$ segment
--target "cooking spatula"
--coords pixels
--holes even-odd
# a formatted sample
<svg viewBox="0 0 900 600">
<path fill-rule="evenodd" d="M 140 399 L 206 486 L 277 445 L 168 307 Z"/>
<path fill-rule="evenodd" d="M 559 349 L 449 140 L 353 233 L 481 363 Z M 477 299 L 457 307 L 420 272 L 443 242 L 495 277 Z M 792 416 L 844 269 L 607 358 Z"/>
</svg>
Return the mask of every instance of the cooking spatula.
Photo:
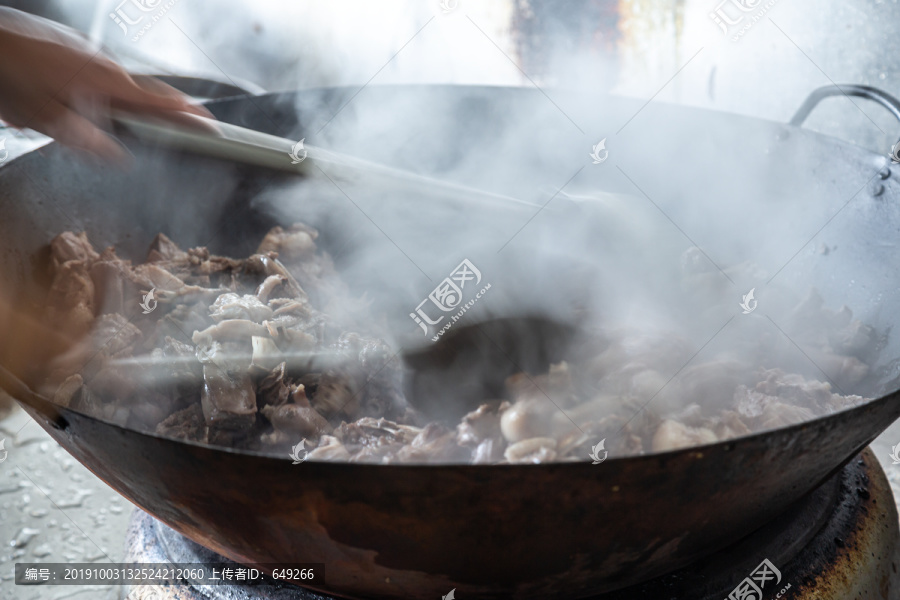
<svg viewBox="0 0 900 600">
<path fill-rule="evenodd" d="M 295 141 L 230 124 L 186 113 L 182 117 L 185 121 L 196 121 L 197 128 L 190 128 L 159 118 L 116 111 L 114 119 L 144 141 L 203 155 L 256 165 L 302 175 L 324 177 L 339 181 L 372 183 L 376 179 L 388 180 L 394 186 L 399 185 L 410 191 L 442 196 L 483 205 L 492 204 L 515 209 L 532 211 L 540 206 L 519 199 L 409 172 L 358 158 L 350 155 L 305 144 L 303 140 Z"/>
</svg>

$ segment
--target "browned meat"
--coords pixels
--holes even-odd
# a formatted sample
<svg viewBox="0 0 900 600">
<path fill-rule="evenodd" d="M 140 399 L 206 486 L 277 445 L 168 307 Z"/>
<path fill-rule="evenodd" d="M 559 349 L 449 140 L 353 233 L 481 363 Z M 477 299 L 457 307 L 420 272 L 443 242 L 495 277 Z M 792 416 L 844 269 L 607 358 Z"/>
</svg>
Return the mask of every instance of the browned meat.
<svg viewBox="0 0 900 600">
<path fill-rule="evenodd" d="M 343 443 L 348 452 L 355 456 L 365 449 L 370 451 L 364 458 L 380 461 L 390 453 L 396 452 L 405 445 L 412 442 L 421 431 L 420 428 L 400 424 L 383 419 L 376 419 L 369 417 L 364 417 L 353 423 L 343 423 L 334 431 L 334 436 Z M 391 452 L 375 451 L 379 449 Z"/>
<path fill-rule="evenodd" d="M 255 391 L 250 377 L 245 373 L 230 374 L 214 364 L 204 364 L 203 369 L 204 382 L 201 389 L 201 401 L 203 413 L 208 426 L 212 429 L 220 429 L 236 432 L 245 432 L 254 424 L 257 410 Z"/>
<path fill-rule="evenodd" d="M 507 447 L 504 456 L 509 463 L 533 463 L 552 462 L 557 458 L 557 454 L 556 450 L 557 444 L 556 440 L 552 438 L 540 437 L 535 437 L 519 441 Z"/>
<path fill-rule="evenodd" d="M 269 332 L 266 327 L 249 320 L 241 319 L 233 319 L 220 322 L 207 328 L 202 331 L 194 331 L 192 338 L 193 342 L 198 345 L 208 344 L 214 341 L 240 340 L 250 342 L 253 336 L 268 336 Z"/>
<path fill-rule="evenodd" d="M 63 232 L 54 238 L 50 243 L 52 275 L 57 273 L 59 268 L 65 263 L 71 261 L 78 261 L 87 265 L 98 258 L 99 256 L 89 241 L 86 232 L 76 234 L 72 232 Z"/>
<path fill-rule="evenodd" d="M 234 293 L 226 293 L 219 296 L 212 305 L 209 310 L 210 317 L 217 322 L 228 320 L 243 319 L 259 323 L 273 316 L 273 310 L 264 304 L 255 295 L 248 295 L 240 296 Z"/>
<path fill-rule="evenodd" d="M 119 356 L 129 351 L 132 347 L 143 335 L 142 331 L 121 314 L 107 314 L 99 317 L 95 320 L 93 329 L 91 333 L 92 347 L 97 351 L 108 357 Z"/>
<path fill-rule="evenodd" d="M 89 330 L 94 320 L 94 286 L 89 274 L 87 263 L 79 260 L 70 260 L 59 266 L 48 294 L 47 312 L 46 313 L 48 324 L 54 329 L 74 340 L 81 339 Z"/>
<path fill-rule="evenodd" d="M 319 413 L 312 408 L 293 404 L 286 404 L 281 406 L 266 406 L 261 409 L 262 414 L 271 422 L 276 432 L 287 434 L 290 439 L 308 438 L 313 439 L 332 432 L 332 427 Z"/>
<path fill-rule="evenodd" d="M 243 260 L 212 255 L 205 247 L 183 250 L 162 233 L 153 241 L 144 264 L 133 265 L 109 248 L 98 254 L 83 234 L 63 233 L 51 243 L 52 282 L 45 313 L 50 324 L 68 335 L 83 336 L 81 344 L 55 360 L 42 390 L 58 403 L 112 421 L 190 440 L 282 454 L 303 439 L 315 445 L 309 459 L 386 463 L 469 462 L 483 464 L 588 460 L 600 441 L 612 456 L 668 451 L 747 435 L 753 431 L 788 425 L 865 402 L 863 397 L 834 392 L 865 379 L 883 338 L 844 307 L 831 311 L 815 292 L 805 299 L 784 329 L 833 383 L 820 382 L 809 364 L 780 360 L 794 349 L 783 336 L 765 339 L 747 355 L 740 340 L 728 350 L 685 367 L 684 360 L 696 351 L 693 344 L 669 332 L 648 334 L 624 327 L 604 330 L 581 348 L 577 361 L 551 364 L 545 372 L 515 374 L 507 379 L 504 398 L 484 402 L 455 425 L 427 421 L 405 401 L 400 360 L 375 327 L 365 298 L 352 297 L 328 256 L 317 249 L 318 232 L 304 224 L 269 230 L 255 254 Z M 693 297 L 722 293 L 721 276 L 695 248 L 682 256 L 687 293 Z M 160 308 L 145 315 L 139 308 L 140 296 L 154 289 Z M 752 371 L 748 363 L 765 364 L 769 359 L 786 368 Z"/>
<path fill-rule="evenodd" d="M 316 460 L 349 461 L 351 456 L 339 439 L 333 436 L 324 435 L 320 437 L 319 446 L 308 454 L 308 459 Z"/>
<path fill-rule="evenodd" d="M 67 378 L 59 387 L 53 397 L 53 402 L 64 407 L 69 407 L 77 393 L 79 393 L 83 384 L 83 380 L 80 374 L 74 374 Z"/>
<path fill-rule="evenodd" d="M 503 437 L 500 425 L 501 416 L 505 410 L 509 408 L 509 402 L 494 402 L 489 404 L 482 404 L 475 410 L 464 416 L 457 428 L 457 436 L 459 444 L 466 446 L 478 446 L 487 440 L 495 440 L 498 446 L 502 445 Z"/>
<path fill-rule="evenodd" d="M 269 298 L 275 291 L 286 283 L 287 279 L 281 275 L 271 275 L 266 278 L 258 287 L 256 291 L 256 297 L 263 303 L 268 302 Z"/>
<path fill-rule="evenodd" d="M 705 427 L 691 427 L 676 421 L 667 419 L 662 422 L 653 437 L 652 448 L 653 452 L 659 452 L 712 443 L 718 441 L 716 434 L 711 430 Z"/>
<path fill-rule="evenodd" d="M 269 231 L 260 244 L 256 252 L 258 254 L 267 254 L 271 252 L 276 252 L 280 260 L 286 263 L 292 263 L 309 259 L 314 256 L 316 249 L 315 241 L 319 233 L 313 228 L 298 223 L 286 230 L 278 225 Z"/>
<path fill-rule="evenodd" d="M 471 450 L 461 447 L 457 442 L 455 434 L 443 426 L 436 423 L 430 423 L 408 444 L 404 445 L 396 454 L 396 461 L 403 462 L 430 463 L 435 462 L 458 462 L 468 460 L 471 455 Z"/>
<path fill-rule="evenodd" d="M 159 233 L 151 244 L 147 258 L 147 263 L 160 262 L 186 263 L 189 259 L 188 253 L 184 252 L 182 249 L 163 233 Z"/>
<path fill-rule="evenodd" d="M 158 435 L 172 438 L 204 443 L 208 442 L 208 430 L 202 409 L 199 404 L 194 404 L 186 408 L 174 413 L 157 425 L 155 430 Z"/>
<path fill-rule="evenodd" d="M 284 278 L 285 285 L 290 291 L 291 296 L 299 298 L 307 298 L 307 294 L 286 267 L 275 257 L 265 254 L 254 254 L 248 258 L 244 265 L 244 270 L 247 274 L 261 276 L 265 279 L 276 275 Z"/>
</svg>

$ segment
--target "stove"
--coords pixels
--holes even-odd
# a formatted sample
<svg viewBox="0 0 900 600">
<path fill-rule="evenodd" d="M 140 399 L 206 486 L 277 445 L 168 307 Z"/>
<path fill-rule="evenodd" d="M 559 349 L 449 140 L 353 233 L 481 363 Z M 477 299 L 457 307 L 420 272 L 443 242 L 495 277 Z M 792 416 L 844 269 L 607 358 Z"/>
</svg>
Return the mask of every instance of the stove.
<svg viewBox="0 0 900 600">
<path fill-rule="evenodd" d="M 802 599 L 839 600 L 863 598 L 882 599 L 900 597 L 900 528 L 897 511 L 887 478 L 871 450 L 866 449 L 817 489 L 770 523 L 728 548 L 692 566 L 637 586 L 594 598 L 598 600 L 719 600 L 725 599 L 758 600 L 798 600 Z M 128 533 L 126 562 L 179 563 L 230 563 L 226 559 L 193 542 L 141 511 L 134 511 Z M 270 580 L 263 585 L 187 585 L 167 588 L 144 586 L 123 589 L 122 597 L 134 600 L 325 600 L 331 597 L 281 582 Z M 745 594 L 755 584 L 762 593 Z"/>
</svg>

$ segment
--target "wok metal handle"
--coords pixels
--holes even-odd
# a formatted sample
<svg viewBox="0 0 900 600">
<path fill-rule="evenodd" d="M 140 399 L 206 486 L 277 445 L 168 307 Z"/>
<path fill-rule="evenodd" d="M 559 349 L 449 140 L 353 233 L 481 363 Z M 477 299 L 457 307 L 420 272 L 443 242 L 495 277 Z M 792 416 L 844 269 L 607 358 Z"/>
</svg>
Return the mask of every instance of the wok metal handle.
<svg viewBox="0 0 900 600">
<path fill-rule="evenodd" d="M 791 125 L 800 126 L 821 100 L 827 97 L 840 95 L 861 97 L 874 101 L 888 110 L 900 123 L 900 100 L 889 94 L 875 87 L 853 84 L 845 84 L 843 85 L 832 85 L 820 87 L 812 92 L 796 112 L 789 122 Z"/>
</svg>

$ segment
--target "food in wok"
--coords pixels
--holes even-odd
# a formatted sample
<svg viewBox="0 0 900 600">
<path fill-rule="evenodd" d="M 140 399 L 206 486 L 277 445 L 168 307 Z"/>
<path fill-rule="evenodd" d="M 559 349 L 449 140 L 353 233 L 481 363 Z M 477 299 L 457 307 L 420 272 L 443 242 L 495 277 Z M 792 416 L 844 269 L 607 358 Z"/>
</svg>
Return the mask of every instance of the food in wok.
<svg viewBox="0 0 900 600">
<path fill-rule="evenodd" d="M 155 238 L 143 265 L 118 258 L 113 247 L 97 252 L 84 233 L 63 232 L 50 243 L 52 284 L 47 297 L 46 320 L 52 327 L 83 342 L 52 361 L 40 389 L 57 403 L 121 425 L 169 437 L 308 459 L 386 463 L 531 463 L 590 460 L 598 445 L 616 457 L 706 444 L 797 423 L 868 401 L 807 374 L 791 372 L 763 362 L 753 365 L 723 355 L 681 370 L 681 363 L 690 353 L 683 342 L 673 335 L 646 335 L 623 327 L 595 331 L 575 359 L 548 365 L 544 372 L 514 374 L 505 381 L 505 397 L 473 399 L 477 407 L 456 423 L 430 418 L 414 408 L 404 395 L 402 360 L 380 333 L 364 298 L 354 298 L 326 254 L 317 248 L 318 231 L 301 223 L 269 231 L 253 255 L 240 259 L 213 255 L 204 247 L 183 250 L 162 233 Z M 874 330 L 854 318 L 848 309 L 828 310 L 814 291 L 804 302 L 794 334 L 847 387 L 864 380 L 880 339 Z"/>
</svg>

